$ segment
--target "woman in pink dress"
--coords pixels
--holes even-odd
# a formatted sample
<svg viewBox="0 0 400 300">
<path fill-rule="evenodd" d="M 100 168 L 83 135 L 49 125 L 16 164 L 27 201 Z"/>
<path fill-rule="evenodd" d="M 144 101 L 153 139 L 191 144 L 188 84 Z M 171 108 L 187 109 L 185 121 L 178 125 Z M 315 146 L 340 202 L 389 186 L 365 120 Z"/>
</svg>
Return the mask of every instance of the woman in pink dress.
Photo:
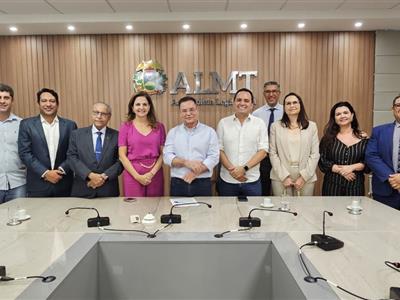
<svg viewBox="0 0 400 300">
<path fill-rule="evenodd" d="M 128 106 L 128 114 L 127 121 L 122 124 L 119 131 L 119 158 L 124 167 L 123 177 L 124 191 L 124 196 L 149 197 L 164 196 L 164 183 L 162 166 L 163 162 L 162 157 L 162 151 L 166 137 L 164 125 L 156 120 L 154 105 L 150 96 L 145 92 L 139 92 L 130 99 Z"/>
</svg>

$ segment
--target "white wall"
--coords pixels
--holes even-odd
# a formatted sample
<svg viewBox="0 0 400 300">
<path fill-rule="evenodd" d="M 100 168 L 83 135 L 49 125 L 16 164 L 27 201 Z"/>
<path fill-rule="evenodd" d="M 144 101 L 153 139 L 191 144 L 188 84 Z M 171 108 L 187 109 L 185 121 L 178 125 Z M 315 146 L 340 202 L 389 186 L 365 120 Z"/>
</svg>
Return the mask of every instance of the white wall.
<svg viewBox="0 0 400 300">
<path fill-rule="evenodd" d="M 393 98 L 400 93 L 400 31 L 377 31 L 376 34 L 375 57 L 375 72 L 374 95 L 374 107 L 373 122 L 374 126 L 381 124 L 390 122 L 394 120 L 391 110 L 392 102 Z"/>
</svg>

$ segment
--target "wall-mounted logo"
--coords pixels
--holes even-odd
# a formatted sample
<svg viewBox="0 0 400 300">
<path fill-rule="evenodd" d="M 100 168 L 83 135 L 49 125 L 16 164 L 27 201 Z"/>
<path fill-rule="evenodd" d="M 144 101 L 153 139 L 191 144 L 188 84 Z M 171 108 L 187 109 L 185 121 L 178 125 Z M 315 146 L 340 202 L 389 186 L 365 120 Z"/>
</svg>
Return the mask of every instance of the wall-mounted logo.
<svg viewBox="0 0 400 300">
<path fill-rule="evenodd" d="M 167 84 L 166 86 L 167 77 L 162 66 L 158 62 L 151 60 L 146 61 L 142 61 L 137 67 L 133 77 L 134 92 L 145 91 L 151 95 L 158 94 L 162 94 L 166 90 Z"/>
</svg>

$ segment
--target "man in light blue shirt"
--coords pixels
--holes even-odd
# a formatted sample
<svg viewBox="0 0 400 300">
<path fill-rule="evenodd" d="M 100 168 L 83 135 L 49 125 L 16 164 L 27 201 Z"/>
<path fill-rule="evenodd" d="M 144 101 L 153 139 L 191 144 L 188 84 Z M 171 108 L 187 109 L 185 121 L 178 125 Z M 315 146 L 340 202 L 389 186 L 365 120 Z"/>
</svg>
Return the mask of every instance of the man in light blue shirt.
<svg viewBox="0 0 400 300">
<path fill-rule="evenodd" d="M 265 104 L 253 112 L 253 115 L 262 119 L 267 127 L 269 136 L 270 128 L 272 123 L 276 121 L 281 120 L 283 113 L 283 106 L 279 102 L 278 104 L 281 92 L 280 89 L 280 84 L 275 81 L 268 81 L 264 83 L 264 88 L 263 95 L 264 93 Z M 262 188 L 262 195 L 267 196 L 272 195 L 270 175 L 271 170 L 272 166 L 270 160 L 268 156 L 262 160 L 260 164 L 260 176 Z"/>
<path fill-rule="evenodd" d="M 171 173 L 170 196 L 177 196 L 192 197 L 197 196 L 211 196 L 211 178 L 214 166 L 219 162 L 219 148 L 217 135 L 214 129 L 198 121 L 199 112 L 196 101 L 193 97 L 187 96 L 179 100 L 179 104 L 180 116 L 183 123 L 173 128 L 168 132 L 165 145 L 163 151 L 164 162 L 171 167 Z"/>
<path fill-rule="evenodd" d="M 11 112 L 13 103 L 14 91 L 10 86 L 0 83 L 0 143 L 2 146 L 0 153 L 0 204 L 11 200 L 17 198 L 25 197 L 26 193 L 26 169 L 19 157 L 18 152 L 18 145 L 17 140 L 21 118 L 18 117 Z"/>
</svg>

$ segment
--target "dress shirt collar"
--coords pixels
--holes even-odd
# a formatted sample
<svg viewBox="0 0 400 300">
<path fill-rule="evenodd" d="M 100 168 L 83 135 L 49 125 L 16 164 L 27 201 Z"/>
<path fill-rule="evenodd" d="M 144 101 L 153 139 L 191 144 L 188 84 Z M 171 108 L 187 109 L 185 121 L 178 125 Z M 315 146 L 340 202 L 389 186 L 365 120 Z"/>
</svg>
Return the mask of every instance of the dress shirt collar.
<svg viewBox="0 0 400 300">
<path fill-rule="evenodd" d="M 250 113 L 247 117 L 245 121 L 249 121 L 255 117 Z M 233 114 L 233 121 L 239 121 L 239 118 L 236 117 L 236 114 Z"/>
<path fill-rule="evenodd" d="M 183 127 L 186 131 L 191 132 L 195 131 L 198 127 L 199 129 L 200 121 L 197 121 L 197 123 L 194 127 L 190 128 L 188 128 L 183 122 L 182 125 Z"/>
<path fill-rule="evenodd" d="M 93 136 L 95 134 L 97 134 L 97 132 L 102 132 L 103 136 L 105 136 L 106 130 L 106 126 L 104 127 L 100 130 L 98 130 L 93 124 L 92 127 L 92 132 Z"/>
<path fill-rule="evenodd" d="M 12 113 L 10 113 L 9 117 L 3 121 L 0 121 L 2 123 L 10 122 L 16 120 L 18 120 L 17 116 Z"/>
<path fill-rule="evenodd" d="M 275 110 L 281 110 L 282 105 L 278 102 L 274 107 L 268 105 L 267 103 L 264 105 L 265 109 L 269 111 L 271 107 L 272 108 L 275 108 Z"/>
<path fill-rule="evenodd" d="M 59 120 L 57 115 L 54 117 L 56 118 L 54 118 L 52 123 L 48 123 L 42 115 L 40 113 L 40 119 L 42 124 L 45 123 L 51 125 L 56 124 L 54 123 L 59 123 Z"/>
<path fill-rule="evenodd" d="M 394 122 L 396 128 L 399 128 L 400 127 L 400 123 L 397 121 Z"/>
</svg>

